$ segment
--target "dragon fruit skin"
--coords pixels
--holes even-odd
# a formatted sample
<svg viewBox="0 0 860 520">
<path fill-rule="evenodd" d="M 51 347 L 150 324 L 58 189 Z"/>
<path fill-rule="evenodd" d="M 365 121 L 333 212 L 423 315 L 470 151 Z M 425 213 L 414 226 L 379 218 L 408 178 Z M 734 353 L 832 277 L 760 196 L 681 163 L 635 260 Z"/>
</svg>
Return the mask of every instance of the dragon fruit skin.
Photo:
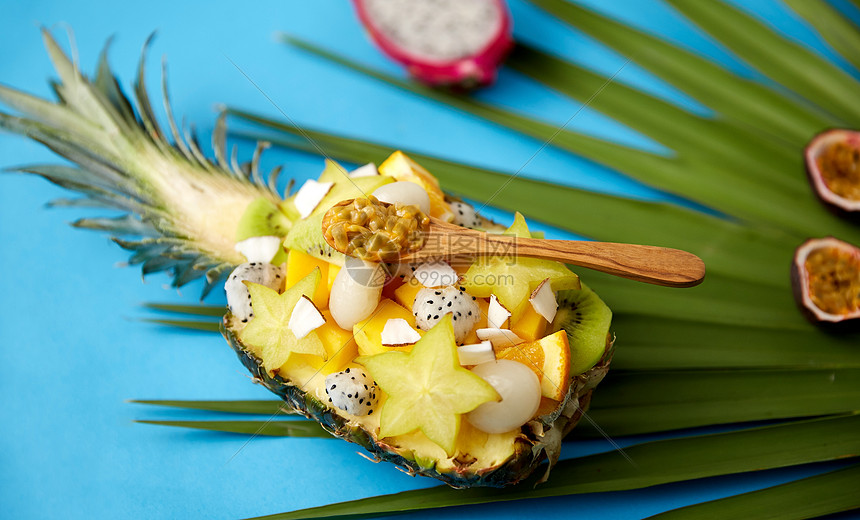
<svg viewBox="0 0 860 520">
<path fill-rule="evenodd" d="M 405 48 L 383 32 L 377 25 L 366 4 L 370 0 L 353 0 L 360 19 L 374 41 L 383 52 L 396 61 L 404 65 L 410 75 L 419 81 L 434 87 L 443 87 L 466 90 L 489 85 L 495 81 L 498 68 L 514 45 L 512 34 L 512 23 L 510 14 L 504 0 L 492 0 L 492 4 L 497 8 L 500 19 L 494 35 L 476 52 L 451 60 L 435 60 L 426 56 L 421 56 Z"/>
</svg>

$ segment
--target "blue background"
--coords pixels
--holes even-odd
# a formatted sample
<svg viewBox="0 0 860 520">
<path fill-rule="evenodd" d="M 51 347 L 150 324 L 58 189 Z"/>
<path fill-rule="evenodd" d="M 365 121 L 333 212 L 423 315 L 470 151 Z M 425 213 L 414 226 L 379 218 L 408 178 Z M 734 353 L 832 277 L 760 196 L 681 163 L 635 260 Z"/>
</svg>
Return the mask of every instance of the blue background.
<svg viewBox="0 0 860 520">
<path fill-rule="evenodd" d="M 230 349 L 215 335 L 174 331 L 143 323 L 142 301 L 197 302 L 199 284 L 178 291 L 163 289 L 169 279 L 159 274 L 142 283 L 138 270 L 117 268 L 126 255 L 101 234 L 74 230 L 63 223 L 100 212 L 45 208 L 46 201 L 69 194 L 37 178 L 8 174 L 0 176 L 0 391 L 0 516 L 11 518 L 67 517 L 72 518 L 136 517 L 227 518 L 254 516 L 433 485 L 435 480 L 409 478 L 388 465 L 375 465 L 357 455 L 355 445 L 326 439 L 255 438 L 136 424 L 133 419 L 224 419 L 221 415 L 155 409 L 125 402 L 129 399 L 269 399 L 268 392 L 252 384 Z M 249 2 L 4 2 L 0 19 L 0 82 L 50 98 L 47 80 L 54 75 L 37 30 L 45 24 L 68 49 L 65 27 L 71 27 L 82 70 L 92 73 L 98 52 L 108 37 L 116 35 L 110 59 L 125 86 L 131 83 L 142 43 L 152 31 L 159 30 L 148 61 L 150 94 L 159 99 L 160 55 L 168 57 L 170 90 L 176 115 L 196 124 L 205 138 L 211 130 L 218 102 L 278 117 L 278 111 L 230 62 L 235 62 L 284 112 L 301 125 L 336 131 L 508 171 L 518 171 L 542 143 L 364 79 L 277 43 L 276 31 L 289 32 L 391 72 L 401 73 L 367 41 L 347 2 L 336 0 L 305 2 L 280 0 Z M 768 486 L 835 467 L 827 464 L 734 477 L 725 477 L 623 493 L 579 496 L 456 509 L 445 512 L 452 517 L 639 518 L 675 507 Z M 517 36 L 607 75 L 616 72 L 625 59 L 520 1 L 511 2 Z M 758 75 L 658 1 L 581 2 L 693 49 L 750 78 Z M 521 175 L 597 190 L 656 200 L 671 198 L 582 159 L 548 147 L 526 166 Z M 562 125 L 579 106 L 509 71 L 502 71 L 499 84 L 479 97 Z M 844 66 L 842 61 L 782 4 L 775 0 L 743 1 L 743 8 Z M 658 144 L 586 108 L 567 127 L 651 150 L 661 150 Z M 0 136 L 0 167 L 57 161 L 51 153 L 34 143 L 5 133 Z M 617 78 L 697 112 L 708 113 L 705 108 L 631 64 Z M 321 158 L 274 151 L 265 156 L 264 165 L 287 163 L 287 175 L 300 180 L 318 174 Z M 566 444 L 564 457 L 608 449 L 609 445 L 598 441 Z M 556 238 L 572 235 L 537 225 Z M 242 156 L 249 159 L 251 149 L 243 143 Z M 439 514 L 431 512 L 414 516 L 428 519 Z M 224 301 L 217 293 L 208 303 Z"/>
</svg>

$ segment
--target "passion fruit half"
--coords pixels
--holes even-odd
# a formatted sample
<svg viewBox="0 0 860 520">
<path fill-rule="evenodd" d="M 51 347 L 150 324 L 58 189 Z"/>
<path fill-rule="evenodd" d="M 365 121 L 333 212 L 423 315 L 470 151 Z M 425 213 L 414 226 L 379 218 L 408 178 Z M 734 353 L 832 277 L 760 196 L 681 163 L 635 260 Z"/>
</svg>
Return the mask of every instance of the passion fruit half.
<svg viewBox="0 0 860 520">
<path fill-rule="evenodd" d="M 860 132 L 842 129 L 831 129 L 818 135 L 811 140 L 805 151 L 806 168 L 811 185 L 822 202 L 839 215 L 854 218 L 860 217 Z"/>
<path fill-rule="evenodd" d="M 796 299 L 804 313 L 812 322 L 819 324 L 839 324 L 850 321 L 857 323 L 860 316 L 860 248 L 832 237 L 809 239 L 796 249 L 792 269 L 792 282 Z"/>
</svg>

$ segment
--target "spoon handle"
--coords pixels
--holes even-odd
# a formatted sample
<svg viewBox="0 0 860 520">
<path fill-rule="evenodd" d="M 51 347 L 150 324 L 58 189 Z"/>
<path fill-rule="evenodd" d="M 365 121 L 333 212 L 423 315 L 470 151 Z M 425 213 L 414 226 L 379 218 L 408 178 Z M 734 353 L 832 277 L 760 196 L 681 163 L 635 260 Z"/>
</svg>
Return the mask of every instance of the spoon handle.
<svg viewBox="0 0 860 520">
<path fill-rule="evenodd" d="M 496 256 L 519 256 L 548 259 L 579 266 L 646 283 L 670 287 L 691 287 L 701 283 L 705 275 L 705 263 L 694 254 L 682 250 L 653 246 L 604 242 L 533 239 L 491 234 L 463 228 L 434 219 L 424 248 L 402 259 L 404 261 L 425 261 L 437 258 Z"/>
<path fill-rule="evenodd" d="M 638 281 L 670 287 L 691 287 L 700 284 L 705 275 L 705 266 L 703 261 L 694 254 L 682 250 L 653 246 L 603 242 L 521 239 L 516 239 L 511 251 L 518 256 L 533 257 L 554 260 L 595 270 Z M 489 237 L 488 243 L 496 242 L 496 237 Z M 506 238 L 503 242 L 508 242 L 511 238 Z"/>
</svg>

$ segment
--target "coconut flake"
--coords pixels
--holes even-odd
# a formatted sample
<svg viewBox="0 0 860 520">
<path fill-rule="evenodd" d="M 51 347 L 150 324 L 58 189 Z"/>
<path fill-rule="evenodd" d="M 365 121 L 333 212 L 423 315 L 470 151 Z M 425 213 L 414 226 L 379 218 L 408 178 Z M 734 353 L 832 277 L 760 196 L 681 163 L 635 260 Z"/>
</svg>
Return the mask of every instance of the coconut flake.
<svg viewBox="0 0 860 520">
<path fill-rule="evenodd" d="M 447 262 L 440 261 L 422 264 L 416 268 L 413 275 L 414 278 L 425 287 L 432 288 L 436 288 L 450 286 L 457 284 L 459 280 L 459 275 Z"/>
<path fill-rule="evenodd" d="M 523 343 L 525 341 L 511 330 L 494 328 L 484 328 L 482 329 L 477 329 L 476 333 L 479 339 L 483 341 L 490 341 L 494 347 L 501 348 L 505 348 Z"/>
<path fill-rule="evenodd" d="M 374 176 L 380 175 L 375 164 L 373 163 L 368 163 L 364 165 L 355 169 L 348 173 L 348 176 L 352 178 L 356 178 Z"/>
<path fill-rule="evenodd" d="M 460 365 L 467 366 L 477 365 L 485 362 L 492 361 L 496 359 L 493 347 L 491 341 L 482 341 L 481 343 L 464 345 L 457 348 Z"/>
<path fill-rule="evenodd" d="M 302 219 L 307 218 L 316 208 L 327 194 L 333 188 L 334 182 L 319 182 L 309 178 L 302 186 L 295 195 L 294 203 Z"/>
<path fill-rule="evenodd" d="M 306 296 L 302 295 L 293 310 L 288 323 L 288 327 L 293 333 L 296 339 L 301 339 L 314 330 L 323 325 L 326 321 L 324 317 L 310 299 Z"/>
<path fill-rule="evenodd" d="M 502 304 L 500 303 L 495 295 L 491 295 L 488 311 L 488 326 L 491 328 L 501 329 L 505 327 L 506 323 L 511 316 L 511 312 Z"/>
<path fill-rule="evenodd" d="M 421 337 L 419 333 L 413 329 L 405 319 L 399 318 L 393 318 L 386 321 L 381 334 L 381 342 L 383 346 L 402 346 L 416 343 Z"/>
<path fill-rule="evenodd" d="M 279 251 L 282 243 L 282 237 L 274 236 L 258 236 L 245 239 L 235 244 L 235 250 L 244 256 L 248 262 L 260 262 L 269 263 Z"/>
<path fill-rule="evenodd" d="M 551 288 L 548 278 L 541 282 L 541 283 L 532 293 L 529 300 L 534 310 L 549 322 L 552 322 L 557 312 L 558 304 L 554 293 Z"/>
</svg>

